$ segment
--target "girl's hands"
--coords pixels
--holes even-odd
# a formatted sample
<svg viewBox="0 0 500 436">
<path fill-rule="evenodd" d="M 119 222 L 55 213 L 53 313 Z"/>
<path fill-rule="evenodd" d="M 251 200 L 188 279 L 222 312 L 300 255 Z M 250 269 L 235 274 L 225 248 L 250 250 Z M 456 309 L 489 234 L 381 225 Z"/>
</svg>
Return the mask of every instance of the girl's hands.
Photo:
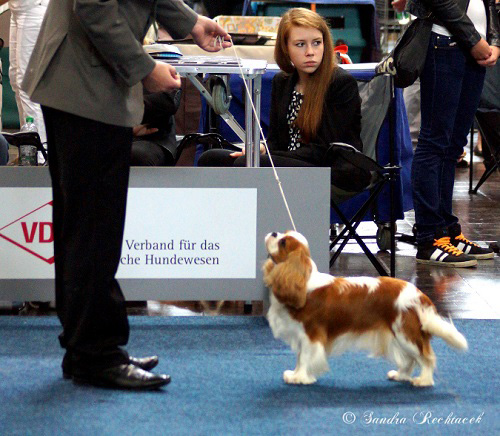
<svg viewBox="0 0 500 436">
<path fill-rule="evenodd" d="M 241 151 L 234 152 L 229 155 L 234 158 L 240 157 L 245 155 L 245 148 L 243 147 Z M 262 155 L 266 154 L 264 143 L 261 140 L 260 145 L 260 154 Z"/>
</svg>

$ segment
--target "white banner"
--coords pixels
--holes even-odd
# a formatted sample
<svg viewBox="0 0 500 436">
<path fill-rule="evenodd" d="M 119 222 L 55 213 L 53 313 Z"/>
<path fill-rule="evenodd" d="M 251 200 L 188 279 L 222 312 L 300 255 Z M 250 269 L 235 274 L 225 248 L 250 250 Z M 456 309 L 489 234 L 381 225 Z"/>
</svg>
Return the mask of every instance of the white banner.
<svg viewBox="0 0 500 436">
<path fill-rule="evenodd" d="M 257 189 L 167 188 L 129 188 L 125 233 L 120 266 L 117 277 L 126 278 L 256 278 L 256 241 Z"/>
<path fill-rule="evenodd" d="M 179 188 L 130 188 L 128 194 L 127 215 L 118 278 L 160 279 L 177 278 L 256 278 L 256 243 L 257 189 Z M 54 272 L 51 188 L 0 188 L 0 197 L 2 204 L 0 215 L 0 279 L 38 279 L 53 278 Z"/>
</svg>

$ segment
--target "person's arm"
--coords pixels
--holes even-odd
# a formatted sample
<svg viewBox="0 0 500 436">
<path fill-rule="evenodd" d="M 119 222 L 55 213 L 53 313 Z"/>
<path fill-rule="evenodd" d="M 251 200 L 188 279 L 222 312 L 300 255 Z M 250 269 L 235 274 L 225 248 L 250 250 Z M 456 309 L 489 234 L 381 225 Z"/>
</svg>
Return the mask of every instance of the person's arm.
<svg viewBox="0 0 500 436">
<path fill-rule="evenodd" d="M 500 20 L 497 9 L 496 3 L 500 3 L 499 1 L 492 0 L 488 0 L 489 17 L 488 28 L 488 32 L 487 39 L 490 45 L 500 47 Z"/>
<path fill-rule="evenodd" d="M 489 15 L 488 32 L 487 39 L 489 43 L 491 51 L 490 56 L 487 58 L 482 60 L 478 60 L 478 64 L 483 66 L 490 67 L 494 66 L 500 56 L 500 27 L 498 15 L 495 4 L 495 0 L 489 0 L 488 3 L 489 11 Z"/>
<path fill-rule="evenodd" d="M 498 51 L 489 45 L 500 45 L 498 30 L 498 25 L 491 25 L 495 22 L 498 23 L 498 18 L 495 11 L 494 0 L 489 0 L 490 18 L 489 28 L 490 32 L 489 39 L 490 43 L 481 37 L 475 28 L 471 20 L 458 5 L 455 0 L 425 0 L 426 4 L 436 16 L 465 49 L 469 49 L 472 56 L 480 65 L 486 66 L 490 66 L 494 65 L 498 56 Z"/>
<path fill-rule="evenodd" d="M 478 43 L 481 38 L 479 34 L 476 30 L 472 22 L 466 14 L 458 4 L 457 0 L 423 0 L 423 3 L 426 4 L 434 15 L 449 31 L 452 35 L 456 37 L 463 46 L 470 49 Z"/>
<path fill-rule="evenodd" d="M 74 11 L 76 16 L 91 42 L 101 57 L 113 71 L 117 75 L 123 79 L 128 86 L 133 86 L 149 74 L 155 66 L 154 60 L 146 53 L 128 25 L 127 20 L 120 14 L 118 0 L 74 0 Z"/>
<path fill-rule="evenodd" d="M 157 6 L 156 18 L 161 25 L 168 31 L 170 35 L 176 38 L 183 38 L 187 33 L 191 33 L 196 44 L 207 51 L 214 52 L 232 46 L 228 33 L 212 20 L 197 14 L 189 8 L 180 0 L 160 0 Z M 174 67 L 164 63 L 158 62 L 152 71 L 143 81 L 144 86 L 151 92 L 158 92 L 180 87 L 180 77 L 176 75 Z M 178 11 L 171 10 L 174 5 Z"/>
<path fill-rule="evenodd" d="M 180 79 L 171 65 L 154 61 L 144 50 L 129 27 L 126 20 L 120 13 L 117 0 L 74 0 L 74 10 L 75 14 L 95 48 L 113 71 L 125 81 L 128 86 L 132 86 L 142 80 L 147 89 L 153 92 L 164 91 L 180 87 Z M 195 41 L 203 46 L 209 45 L 214 41 L 216 36 L 227 37 L 227 33 L 216 24 L 200 17 L 181 0 L 158 0 L 156 7 L 156 18 L 169 32 L 173 37 L 180 38 L 184 37 L 190 32 L 195 31 Z M 220 47 L 213 47 L 212 51 L 219 51 Z M 226 42 L 225 46 L 231 45 Z"/>
<path fill-rule="evenodd" d="M 227 48 L 231 46 L 230 37 L 226 31 L 214 21 L 202 15 L 198 15 L 181 0 L 159 0 L 156 9 L 156 19 L 168 32 L 173 38 L 182 38 L 189 34 L 191 34 L 196 44 L 206 51 L 213 52 L 219 51 L 222 48 Z"/>
<path fill-rule="evenodd" d="M 214 21 L 200 14 L 196 23 L 190 33 L 191 33 L 196 44 L 206 51 L 212 52 L 216 52 L 222 49 L 229 48 L 232 44 L 228 33 Z"/>
<path fill-rule="evenodd" d="M 455 0 L 422 0 L 425 4 L 439 21 L 443 24 L 452 35 L 457 38 L 458 42 L 464 49 L 469 50 L 474 59 L 478 60 L 485 60 L 489 58 L 491 54 L 491 50 L 488 43 L 480 36 L 470 19 Z"/>
<path fill-rule="evenodd" d="M 330 126 L 335 129 L 338 136 L 335 142 L 344 142 L 353 146 L 362 152 L 363 147 L 360 135 L 361 131 L 361 100 L 357 81 L 352 75 L 344 70 L 339 70 L 336 78 L 337 86 L 331 87 L 327 97 L 326 103 L 331 116 L 327 115 Z"/>
</svg>

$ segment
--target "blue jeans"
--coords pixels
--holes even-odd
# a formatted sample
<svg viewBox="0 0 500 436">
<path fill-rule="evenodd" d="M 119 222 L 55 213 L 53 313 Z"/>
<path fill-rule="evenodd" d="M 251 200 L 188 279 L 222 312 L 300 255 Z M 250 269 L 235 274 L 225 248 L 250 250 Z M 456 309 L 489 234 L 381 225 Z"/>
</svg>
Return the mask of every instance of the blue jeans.
<svg viewBox="0 0 500 436">
<path fill-rule="evenodd" d="M 463 151 L 479 102 L 485 77 L 485 68 L 480 66 L 460 49 L 453 37 L 447 37 L 432 32 L 424 70 L 420 78 L 421 84 L 421 127 L 412 167 L 412 183 L 415 214 L 417 229 L 417 243 L 422 244 L 433 240 L 437 230 L 445 230 L 451 225 L 459 221 L 452 211 L 452 198 L 457 160 Z"/>
</svg>

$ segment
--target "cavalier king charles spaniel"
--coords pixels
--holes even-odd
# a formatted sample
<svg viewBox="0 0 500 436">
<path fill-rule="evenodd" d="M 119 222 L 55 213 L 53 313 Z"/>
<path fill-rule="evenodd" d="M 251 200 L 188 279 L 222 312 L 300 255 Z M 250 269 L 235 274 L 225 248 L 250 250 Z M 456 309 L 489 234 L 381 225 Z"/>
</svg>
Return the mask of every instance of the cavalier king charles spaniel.
<svg viewBox="0 0 500 436">
<path fill-rule="evenodd" d="M 399 369 L 389 371 L 387 376 L 389 380 L 410 382 L 415 386 L 432 386 L 436 358 L 430 343 L 431 335 L 439 336 L 456 349 L 467 350 L 467 342 L 464 336 L 451 324 L 441 319 L 430 299 L 409 282 L 387 277 L 372 278 L 368 277 L 344 278 L 318 272 L 316 265 L 311 258 L 308 243 L 304 236 L 292 230 L 284 234 L 271 233 L 266 236 L 265 242 L 269 257 L 263 266 L 264 282 L 270 289 L 270 306 L 267 317 L 274 336 L 283 340 L 298 354 L 296 370 L 286 370 L 282 376 L 287 384 L 313 384 L 317 377 L 329 369 L 327 359 L 328 354 L 339 354 L 352 348 L 370 351 L 372 356 L 383 356 L 393 361 Z M 418 377 L 411 377 L 416 363 L 422 371 Z"/>
</svg>

